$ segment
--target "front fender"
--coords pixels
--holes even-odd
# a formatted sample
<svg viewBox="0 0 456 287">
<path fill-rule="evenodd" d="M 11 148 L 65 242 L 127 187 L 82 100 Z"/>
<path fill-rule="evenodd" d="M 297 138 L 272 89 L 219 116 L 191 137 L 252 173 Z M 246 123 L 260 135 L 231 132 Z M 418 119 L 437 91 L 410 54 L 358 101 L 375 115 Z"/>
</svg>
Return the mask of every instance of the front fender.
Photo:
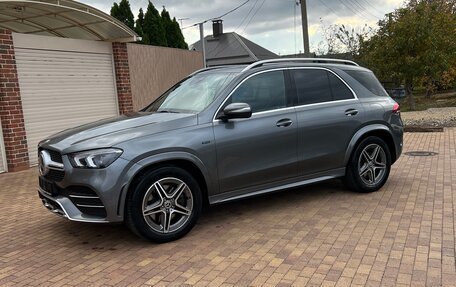
<svg viewBox="0 0 456 287">
<path fill-rule="evenodd" d="M 344 162 L 344 166 L 346 166 L 355 147 L 357 142 L 367 133 L 374 131 L 385 131 L 389 133 L 392 136 L 391 130 L 385 125 L 381 124 L 371 124 L 366 126 L 365 126 L 358 130 L 353 136 L 347 148 L 345 155 Z"/>
<path fill-rule="evenodd" d="M 190 153 L 186 152 L 178 151 L 173 152 L 167 152 L 154 155 L 147 157 L 142 159 L 132 166 L 130 170 L 128 171 L 129 181 L 122 189 L 122 192 L 119 203 L 119 214 L 123 217 L 124 210 L 126 199 L 127 194 L 131 184 L 134 178 L 145 168 L 152 165 L 171 161 L 176 160 L 182 160 L 190 162 L 196 166 L 197 166 L 203 176 L 205 181 L 207 185 L 208 192 L 217 191 L 217 186 L 216 184 L 210 175 L 209 171 L 202 161 L 196 156 Z"/>
</svg>

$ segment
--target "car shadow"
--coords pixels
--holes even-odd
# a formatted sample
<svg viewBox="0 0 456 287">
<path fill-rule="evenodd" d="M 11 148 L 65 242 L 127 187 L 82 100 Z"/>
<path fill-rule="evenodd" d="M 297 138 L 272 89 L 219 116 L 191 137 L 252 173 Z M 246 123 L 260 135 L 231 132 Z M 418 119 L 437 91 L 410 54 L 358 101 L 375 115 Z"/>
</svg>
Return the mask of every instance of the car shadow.
<svg viewBox="0 0 456 287">
<path fill-rule="evenodd" d="M 285 209 L 294 208 L 299 205 L 313 206 L 314 202 L 319 202 L 327 200 L 334 195 L 340 195 L 353 192 L 346 189 L 339 180 L 331 180 L 324 182 L 285 190 L 212 206 L 205 208 L 194 231 L 190 233 L 193 238 L 198 236 L 199 230 L 216 229 L 225 226 L 230 226 L 239 219 L 250 219 L 255 214 L 259 214 L 279 212 Z M 90 224 L 70 221 L 70 222 L 57 219 L 54 230 L 56 237 L 62 240 L 75 240 L 80 244 L 86 246 L 88 250 L 95 251 L 110 251 L 114 252 L 126 248 L 142 248 L 147 246 L 151 246 L 151 242 L 137 236 L 132 232 L 123 224 Z M 174 242 L 176 248 L 182 240 Z"/>
</svg>

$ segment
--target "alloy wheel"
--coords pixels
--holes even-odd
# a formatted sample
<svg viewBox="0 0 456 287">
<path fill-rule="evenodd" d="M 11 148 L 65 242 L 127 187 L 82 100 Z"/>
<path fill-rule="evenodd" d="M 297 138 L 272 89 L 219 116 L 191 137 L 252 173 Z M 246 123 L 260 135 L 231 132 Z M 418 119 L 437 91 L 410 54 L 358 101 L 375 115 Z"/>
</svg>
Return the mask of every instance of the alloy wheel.
<svg viewBox="0 0 456 287">
<path fill-rule="evenodd" d="M 170 177 L 159 180 L 152 184 L 147 191 L 144 197 L 142 207 L 142 213 L 146 222 L 154 231 L 162 233 L 168 233 L 176 231 L 183 227 L 189 219 L 193 209 L 193 197 L 190 189 L 185 182 L 177 178 Z"/>
<path fill-rule="evenodd" d="M 358 169 L 359 175 L 361 179 L 365 184 L 369 186 L 373 186 L 377 184 L 382 181 L 385 175 L 386 171 L 387 159 L 386 154 L 384 150 L 380 145 L 376 144 L 369 144 L 362 151 L 358 161 Z"/>
</svg>

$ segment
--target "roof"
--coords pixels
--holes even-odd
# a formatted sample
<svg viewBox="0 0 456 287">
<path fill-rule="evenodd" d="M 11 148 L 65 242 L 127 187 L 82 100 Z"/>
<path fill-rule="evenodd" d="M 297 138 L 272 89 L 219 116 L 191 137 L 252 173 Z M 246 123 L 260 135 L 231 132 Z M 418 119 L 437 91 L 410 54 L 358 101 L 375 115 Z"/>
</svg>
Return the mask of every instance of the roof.
<svg viewBox="0 0 456 287">
<path fill-rule="evenodd" d="M 205 36 L 205 45 L 207 64 L 209 66 L 240 64 L 248 64 L 260 60 L 278 58 L 278 55 L 243 37 L 234 32 L 222 34 L 216 37 L 212 36 Z M 197 51 L 201 51 L 201 40 L 192 45 L 192 48 Z"/>
<path fill-rule="evenodd" d="M 0 27 L 19 33 L 52 36 L 77 39 L 124 42 L 132 42 L 138 40 L 138 35 L 120 21 L 105 13 L 93 7 L 71 0 L 0 0 Z"/>
</svg>

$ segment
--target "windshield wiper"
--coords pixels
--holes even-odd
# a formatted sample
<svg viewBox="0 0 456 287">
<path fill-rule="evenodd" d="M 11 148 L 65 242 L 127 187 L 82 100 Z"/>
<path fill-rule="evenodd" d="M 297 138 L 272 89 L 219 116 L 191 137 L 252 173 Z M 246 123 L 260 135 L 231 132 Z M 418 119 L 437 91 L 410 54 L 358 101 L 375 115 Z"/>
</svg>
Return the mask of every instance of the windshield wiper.
<svg viewBox="0 0 456 287">
<path fill-rule="evenodd" d="M 158 110 L 157 113 L 179 113 L 179 112 L 171 110 Z"/>
</svg>

